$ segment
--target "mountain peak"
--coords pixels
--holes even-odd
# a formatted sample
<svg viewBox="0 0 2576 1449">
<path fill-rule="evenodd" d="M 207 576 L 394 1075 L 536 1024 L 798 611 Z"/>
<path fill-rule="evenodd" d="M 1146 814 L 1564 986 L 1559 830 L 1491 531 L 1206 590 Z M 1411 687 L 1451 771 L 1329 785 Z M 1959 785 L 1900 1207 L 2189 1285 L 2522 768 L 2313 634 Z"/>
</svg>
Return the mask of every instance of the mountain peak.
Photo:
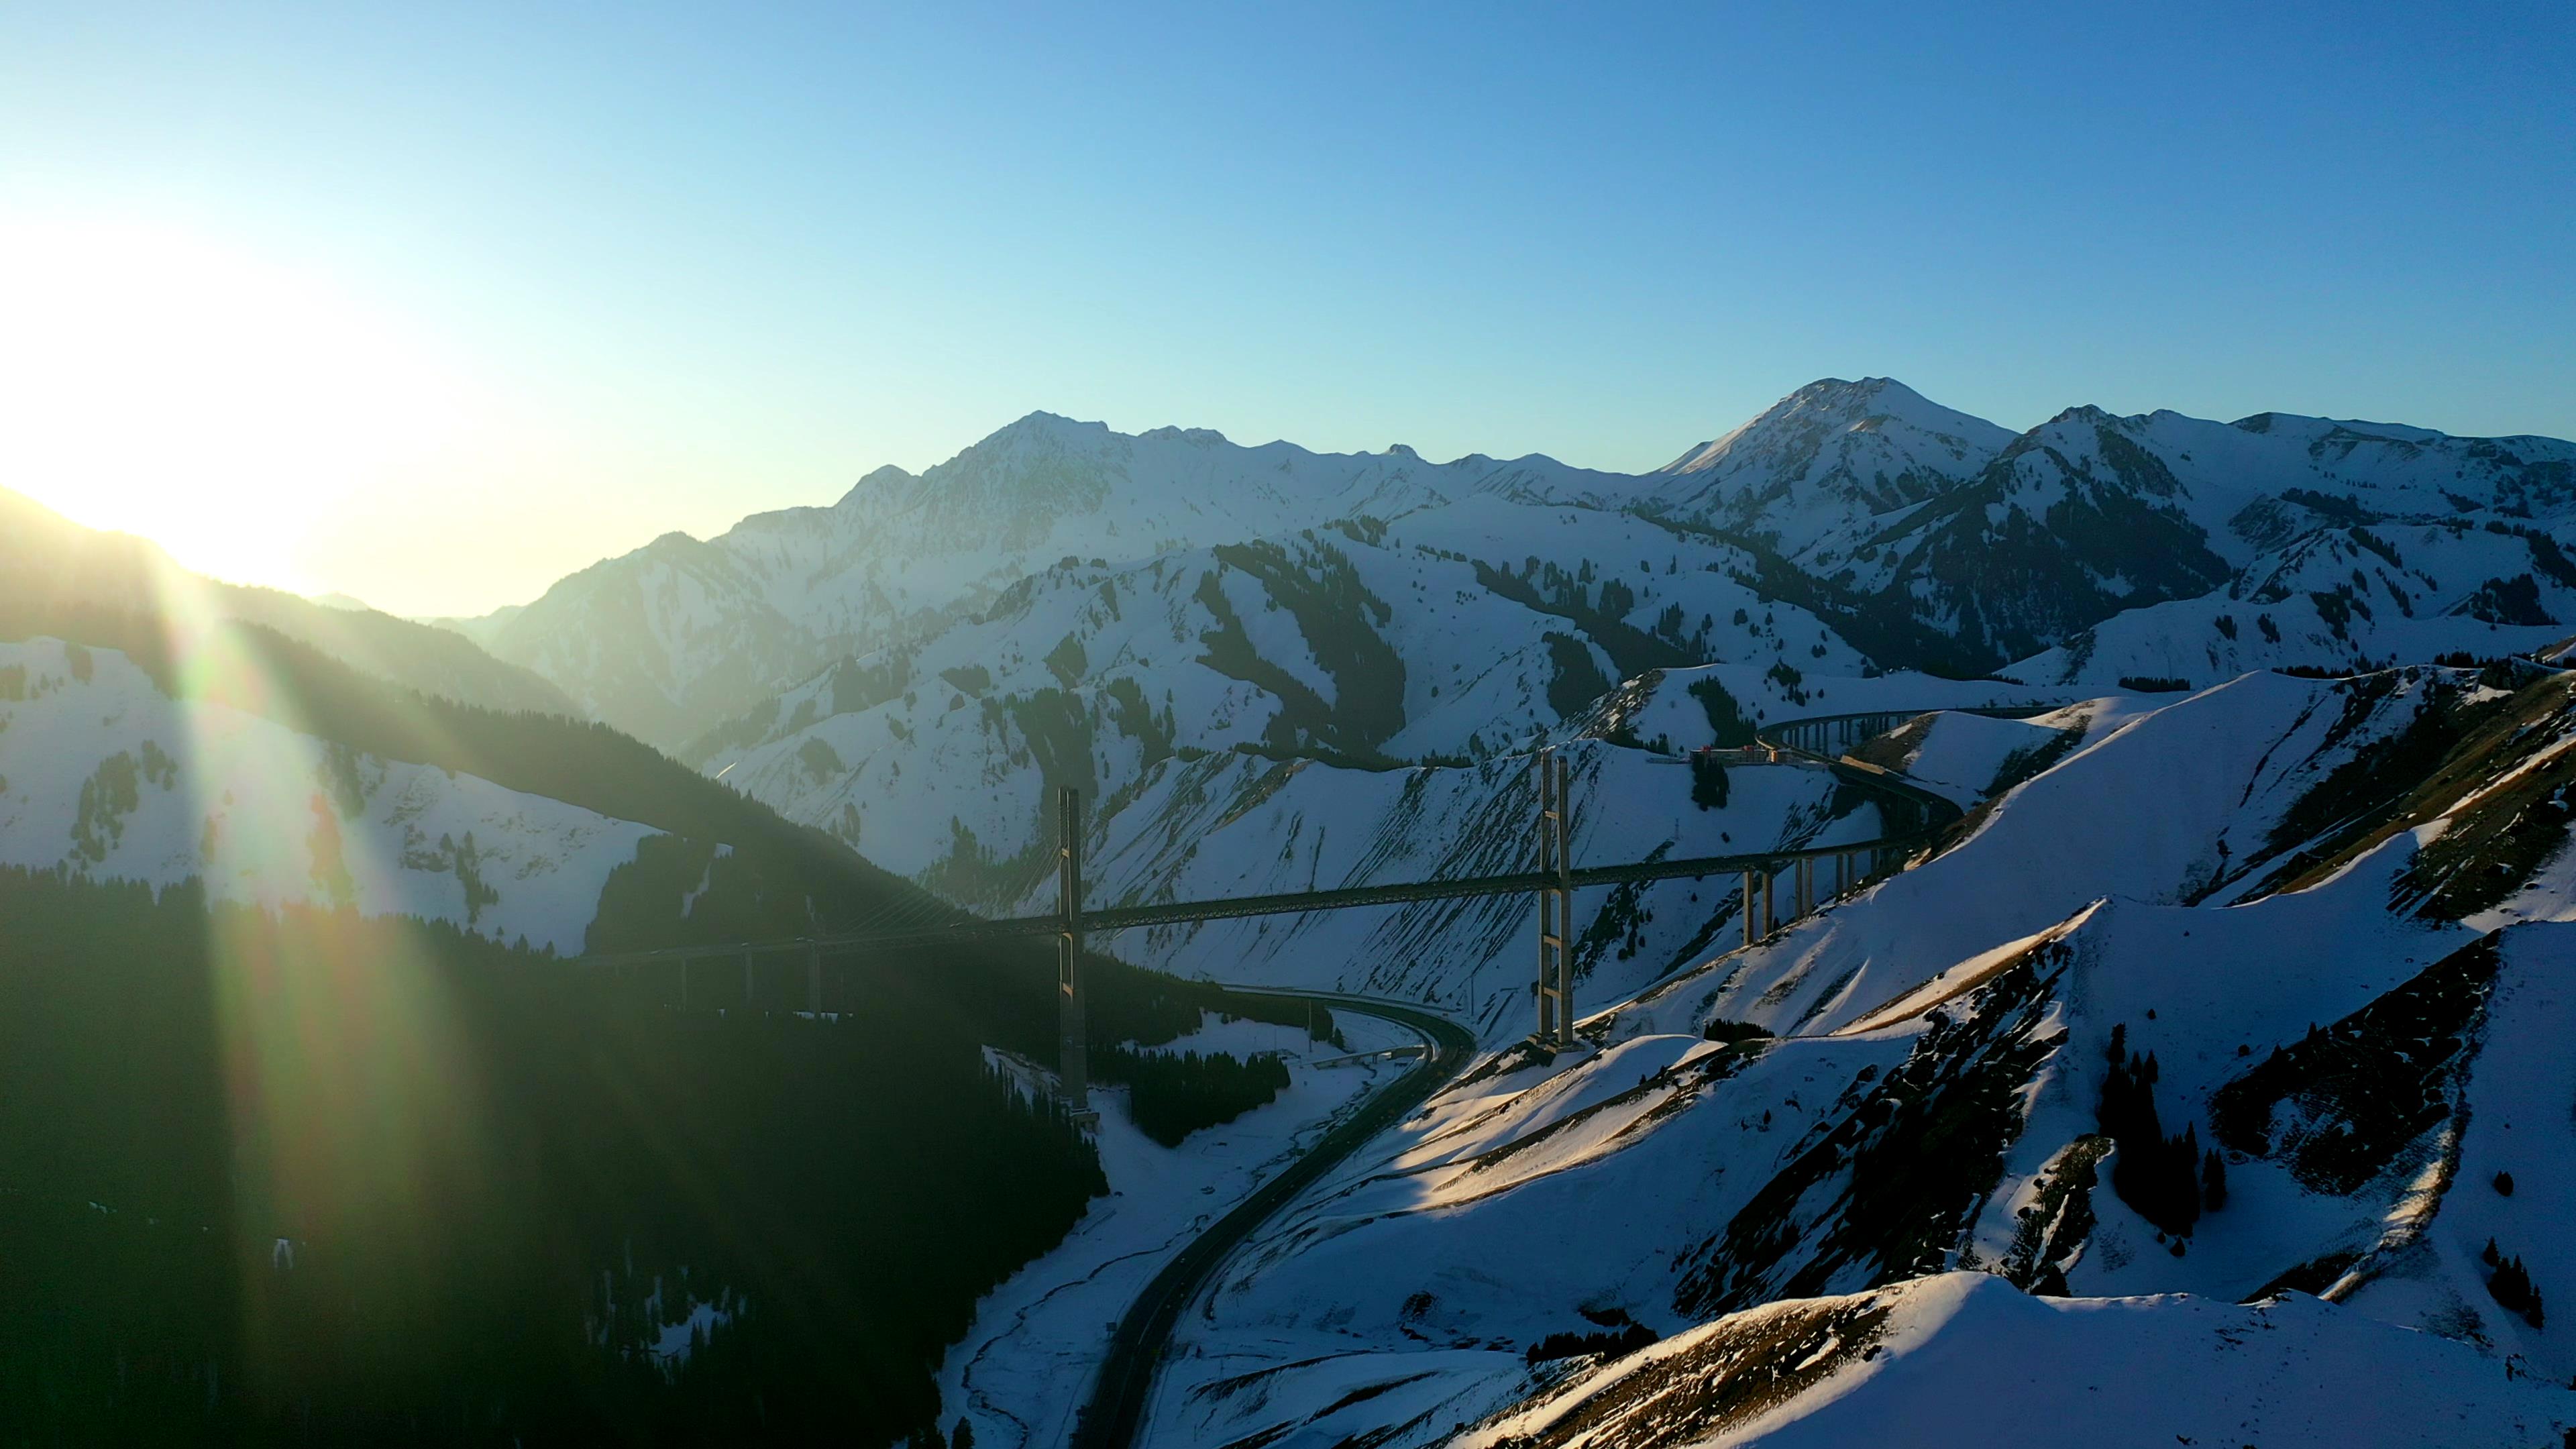
<svg viewBox="0 0 2576 1449">
<path fill-rule="evenodd" d="M 1818 379 L 1793 391 L 1785 401 L 1797 400 L 1870 401 L 1884 395 L 1924 402 L 1920 394 L 1893 378 L 1874 376 L 1853 381 L 1837 378 Z"/>
<path fill-rule="evenodd" d="M 1793 391 L 1729 434 L 1690 449 L 1657 472 L 1671 475 L 1719 470 L 1740 454 L 1760 450 L 1786 436 L 1876 430 L 1882 420 L 1892 420 L 1937 437 L 1960 440 L 1990 452 L 1999 449 L 2013 437 L 2009 431 L 1985 420 L 1936 404 L 1902 383 L 1886 376 L 1857 379 L 1821 378 Z"/>
<path fill-rule="evenodd" d="M 1048 437 L 1101 436 L 1111 433 L 1104 422 L 1083 421 L 1041 410 L 1035 410 L 1000 429 L 989 440 Z"/>
<path fill-rule="evenodd" d="M 916 481 L 914 475 L 902 468 L 889 464 L 872 470 L 860 478 L 834 506 L 839 509 L 854 509 L 895 493 Z"/>
<path fill-rule="evenodd" d="M 1166 425 L 1148 431 L 1138 436 L 1142 439 L 1184 442 L 1202 447 L 1225 445 L 1230 442 L 1220 431 L 1204 428 L 1184 428 Z"/>
</svg>

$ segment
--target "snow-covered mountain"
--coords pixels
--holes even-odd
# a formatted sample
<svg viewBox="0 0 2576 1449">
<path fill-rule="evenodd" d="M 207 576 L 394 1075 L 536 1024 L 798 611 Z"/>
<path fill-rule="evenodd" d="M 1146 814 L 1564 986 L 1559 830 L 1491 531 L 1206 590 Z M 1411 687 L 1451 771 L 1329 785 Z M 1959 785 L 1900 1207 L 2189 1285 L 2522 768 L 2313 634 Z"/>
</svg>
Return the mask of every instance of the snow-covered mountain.
<svg viewBox="0 0 2576 1449">
<path fill-rule="evenodd" d="M 1795 558 L 1818 540 L 1908 509 L 1969 483 L 2014 439 L 2008 429 L 1938 405 L 1891 378 L 1868 378 L 1856 383 L 1828 378 L 1801 388 L 1726 436 L 1695 447 L 1659 471 L 1669 482 L 1634 499 L 1672 517 L 1765 539 L 1781 552 Z"/>
<path fill-rule="evenodd" d="M 891 466 L 871 472 L 833 506 L 756 515 L 706 544 L 677 534 L 569 577 L 487 633 L 494 650 L 555 680 L 597 715 L 673 748 L 840 657 L 915 640 L 993 605 L 1021 580 L 1062 561 L 1129 568 L 1170 554 L 1287 535 L 1364 517 L 1386 519 L 1484 493 L 1553 498 L 1620 481 L 1537 457 L 1501 462 L 1476 456 L 1433 465 L 1400 444 L 1378 454 L 1322 455 L 1282 442 L 1243 448 L 1208 430 L 1165 428 L 1135 436 L 1036 412 L 917 477 Z"/>
<path fill-rule="evenodd" d="M 2563 525 L 2576 487 L 2576 444 L 2540 438 L 2458 439 L 2422 430 L 2264 414 L 2226 425 L 2166 412 L 2123 418 L 2084 406 L 2071 409 L 2010 443 L 1975 481 L 1870 534 L 1820 542 L 1805 561 L 1814 573 L 1841 563 L 1854 570 L 1848 586 L 1884 601 L 1903 600 L 1916 618 L 1958 641 L 1969 657 L 1992 661 L 2036 651 L 2123 611 L 2218 590 L 2259 556 L 2329 527 L 2389 521 L 2544 519 Z M 2240 593 L 2263 588 L 2260 572 L 2234 585 Z"/>
</svg>

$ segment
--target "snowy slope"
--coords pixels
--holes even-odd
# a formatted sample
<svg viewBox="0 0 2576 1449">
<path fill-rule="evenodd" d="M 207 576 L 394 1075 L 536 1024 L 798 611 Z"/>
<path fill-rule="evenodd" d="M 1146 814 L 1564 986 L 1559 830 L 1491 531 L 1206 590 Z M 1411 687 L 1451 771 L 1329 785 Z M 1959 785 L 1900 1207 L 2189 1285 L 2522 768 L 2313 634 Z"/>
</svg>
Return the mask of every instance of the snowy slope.
<svg viewBox="0 0 2576 1449">
<path fill-rule="evenodd" d="M 2398 683 L 2369 701 L 2347 685 L 2255 673 L 2145 713 L 2086 741 L 2065 761 L 2021 786 L 1977 822 L 1967 842 L 1830 915 L 1801 925 L 1738 965 L 1725 994 L 1726 1013 L 1781 1028 L 1823 1031 L 1851 1024 L 1984 954 L 2049 929 L 2106 895 L 2158 902 L 2193 902 L 2242 872 L 2243 862 L 2261 852 L 2272 824 L 2301 794 L 2369 741 L 2400 729 L 2429 698 L 2430 678 Z M 2346 702 L 2362 702 L 2362 718 L 2346 722 Z"/>
<path fill-rule="evenodd" d="M 1585 1023 L 1586 1047 L 1550 1059 L 1518 1049 L 1499 1053 L 1277 1222 L 1231 1266 L 1158 1395 L 1153 1443 L 1380 1433 L 1387 1444 L 1443 1443 L 1456 1423 L 1533 1433 L 1584 1399 L 1525 1353 L 1542 1338 L 1634 1322 L 1683 1344 L 1718 1316 L 1788 1297 L 1851 1292 L 1953 1268 L 1981 1268 L 2010 1313 L 2021 1288 L 2117 1297 L 2190 1291 L 2223 1303 L 2294 1286 L 2351 1302 L 2330 1332 L 2401 1346 L 2367 1318 L 2438 1333 L 2562 1383 L 2563 1329 L 2536 1329 L 2484 1294 L 2488 1236 L 2547 1292 L 2570 1268 L 2547 1228 L 2566 1188 L 2568 1069 L 2551 1049 L 2575 958 L 2556 925 L 2511 925 L 2564 913 L 2564 836 L 2515 829 L 2576 765 L 2576 714 L 2563 678 L 2507 696 L 2458 671 L 2401 671 L 2342 683 L 2257 675 L 2159 708 L 2136 698 L 2068 711 L 2029 728 L 2085 726 L 2073 752 L 1974 816 L 1945 853 L 1766 942 L 1663 981 Z M 2146 1220 L 2112 1184 L 2123 1164 L 2097 1117 L 2113 1041 L 2157 1060 L 2162 1131 L 2227 1150 L 2229 1195 L 2177 1237 Z M 2023 1364 L 2005 1320 L 1974 1317 L 1949 1351 Z M 1737 1442 L 1655 1436 L 1668 1395 L 1599 1443 Z M 2225 1376 L 2191 1414 L 2254 1411 L 2259 1391 Z M 1749 1019 L 1790 1034 L 1731 1046 L 1704 1039 L 1703 1026 Z M 1796 1352 L 1735 1352 L 1743 1369 L 1808 1368 L 1822 1334 Z M 1982 722 L 1946 747 L 1992 761 Z M 2532 1176 L 2509 1197 L 2489 1182 L 2498 1169 Z M 1604 1374 L 1650 1374 L 1658 1347 Z M 2496 871 L 2511 878 L 2464 896 L 2458 882 Z M 2507 923 L 2500 958 L 2477 933 Z M 2499 1386 L 2509 1378 L 2492 1358 L 2473 1372 Z M 1936 714 L 1918 754 L 1950 727 Z"/>
<path fill-rule="evenodd" d="M 2027 1298 L 1988 1275 L 1956 1273 L 1859 1296 L 1785 1301 L 1723 1319 L 1608 1367 L 1578 1371 L 1531 1406 L 1453 1441 L 1465 1449 L 1582 1444 L 1638 1449 L 1690 1446 L 1832 1446 L 1887 1443 L 1979 1449 L 1998 1443 L 2052 1442 L 2076 1429 L 2093 1442 L 2122 1445 L 2407 1446 L 2551 1446 L 2576 1418 L 2576 1396 L 2559 1386 L 2503 1376 L 2470 1349 L 2381 1324 L 2302 1295 L 2248 1306 L 2185 1296 L 2090 1299 Z"/>
<path fill-rule="evenodd" d="M 202 876 L 214 898 L 269 906 L 303 903 L 448 921 L 490 938 L 578 952 L 610 871 L 633 858 L 651 829 L 432 767 L 375 759 L 228 706 L 172 700 L 121 654 L 40 639 L 0 645 L 0 863 L 162 885 Z"/>
<path fill-rule="evenodd" d="M 2128 675 L 2207 685 L 2255 668 L 2305 665 L 2338 671 L 2429 660 L 2458 652 L 2486 658 L 2525 654 L 2565 638 L 2576 623 L 2576 572 L 2550 535 L 2496 520 L 2483 528 L 2449 519 L 2413 524 L 2384 523 L 2315 532 L 2256 558 L 2219 591 L 2122 613 L 2004 671 L 2036 683 L 2111 684 Z"/>
<path fill-rule="evenodd" d="M 2576 926 L 2548 924 L 2515 927 L 2504 933 L 2500 975 L 2485 1010 L 2475 1057 L 2466 1067 L 2467 1110 L 2438 1204 L 2350 1296 L 2357 1308 L 2398 1321 L 2424 1323 L 2489 1346 L 2539 1375 L 2565 1382 L 2576 1373 L 2576 1342 L 2563 1317 L 2536 1325 L 2488 1292 L 2495 1270 L 2483 1261 L 2487 1245 L 2524 1264 L 2533 1283 L 2559 1302 L 2558 1315 L 2576 1313 L 2576 1243 L 2565 1228 L 2576 1216 L 2576 1061 L 2567 1048 L 2576 1027 Z"/>
</svg>

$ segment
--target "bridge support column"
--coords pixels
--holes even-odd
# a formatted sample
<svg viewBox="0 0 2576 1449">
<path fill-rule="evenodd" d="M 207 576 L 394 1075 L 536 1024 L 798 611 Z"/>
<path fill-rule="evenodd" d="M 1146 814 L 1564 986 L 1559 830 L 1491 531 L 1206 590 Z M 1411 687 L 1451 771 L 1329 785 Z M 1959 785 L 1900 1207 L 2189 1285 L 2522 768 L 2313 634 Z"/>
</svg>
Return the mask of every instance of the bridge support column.
<svg viewBox="0 0 2576 1449">
<path fill-rule="evenodd" d="M 1760 938 L 1757 926 L 1757 872 L 1748 870 L 1743 873 L 1740 911 L 1742 918 L 1744 945 L 1749 948 L 1757 944 Z"/>
<path fill-rule="evenodd" d="M 1762 886 L 1762 928 L 1764 937 L 1767 938 L 1777 930 L 1776 900 L 1775 891 L 1777 877 L 1775 872 L 1764 871 Z"/>
<path fill-rule="evenodd" d="M 1803 918 L 1815 910 L 1814 875 L 1814 861 L 1812 857 L 1801 856 L 1797 861 L 1795 884 L 1795 910 L 1797 918 Z"/>
<path fill-rule="evenodd" d="M 823 1012 L 823 988 L 822 955 L 820 945 L 810 947 L 807 965 L 807 1010 L 818 1018 Z"/>
<path fill-rule="evenodd" d="M 1059 829 L 1059 994 L 1060 1016 L 1059 1075 L 1063 1099 L 1078 1123 L 1097 1120 L 1088 1105 L 1087 1062 L 1087 1030 L 1084 1013 L 1082 891 L 1082 823 L 1079 791 L 1071 787 L 1058 787 L 1057 798 Z"/>
<path fill-rule="evenodd" d="M 1570 846 L 1570 764 L 1552 750 L 1543 750 L 1534 758 L 1539 794 L 1539 871 L 1553 880 L 1538 892 L 1537 1028 L 1535 1039 L 1552 1049 L 1572 1046 L 1575 1017 Z"/>
</svg>

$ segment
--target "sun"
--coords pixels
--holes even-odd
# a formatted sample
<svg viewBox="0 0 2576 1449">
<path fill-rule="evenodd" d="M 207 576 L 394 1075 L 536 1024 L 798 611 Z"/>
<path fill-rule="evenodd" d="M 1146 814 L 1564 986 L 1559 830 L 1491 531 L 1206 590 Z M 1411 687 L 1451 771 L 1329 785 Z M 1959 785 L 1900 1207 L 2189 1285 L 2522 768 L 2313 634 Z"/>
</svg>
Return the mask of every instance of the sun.
<svg viewBox="0 0 2576 1449">
<path fill-rule="evenodd" d="M 309 538 L 317 518 L 423 482 L 421 464 L 451 439 L 461 419 L 460 375 L 395 318 L 314 274 L 182 232 L 122 225 L 16 223 L 0 218 L 0 483 L 88 525 L 150 537 L 185 565 L 230 580 L 303 590 L 318 584 Z"/>
</svg>

